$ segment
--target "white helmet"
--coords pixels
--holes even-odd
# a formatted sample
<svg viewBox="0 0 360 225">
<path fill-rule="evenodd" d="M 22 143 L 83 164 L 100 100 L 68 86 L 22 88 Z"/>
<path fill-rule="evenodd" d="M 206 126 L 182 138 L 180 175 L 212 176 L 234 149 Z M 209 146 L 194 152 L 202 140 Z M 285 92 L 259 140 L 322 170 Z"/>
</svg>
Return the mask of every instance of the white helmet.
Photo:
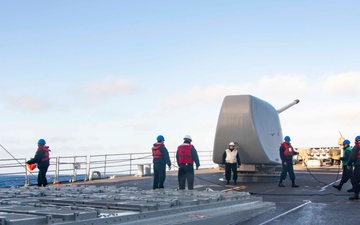
<svg viewBox="0 0 360 225">
<path fill-rule="evenodd" d="M 229 145 L 230 146 L 235 146 L 234 142 L 230 142 Z"/>
<path fill-rule="evenodd" d="M 192 139 L 190 135 L 185 135 L 184 138 L 185 139 L 193 140 Z"/>
</svg>

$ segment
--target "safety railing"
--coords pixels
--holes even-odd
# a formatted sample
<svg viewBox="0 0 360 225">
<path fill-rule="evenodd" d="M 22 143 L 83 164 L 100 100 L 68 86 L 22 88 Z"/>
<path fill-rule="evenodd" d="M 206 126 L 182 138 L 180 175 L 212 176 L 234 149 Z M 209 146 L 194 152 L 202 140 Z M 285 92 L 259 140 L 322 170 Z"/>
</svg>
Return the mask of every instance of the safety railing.
<svg viewBox="0 0 360 225">
<path fill-rule="evenodd" d="M 25 167 L 21 166 L 21 164 L 25 165 L 26 160 L 25 158 L 21 158 L 15 159 L 11 158 L 9 159 L 0 159 L 0 187 L 3 186 L 12 186 L 13 184 L 22 183 L 22 184 L 26 183 L 26 176 L 23 175 L 27 173 L 27 169 Z"/>
<path fill-rule="evenodd" d="M 131 176 L 139 174 L 139 166 L 144 165 L 146 169 L 151 170 L 152 160 L 152 154 L 147 152 L 148 153 L 133 153 L 111 154 L 98 155 L 78 156 L 64 156 L 52 157 L 50 161 L 50 165 L 47 173 L 48 183 L 54 183 L 84 181 L 100 178 L 105 178 L 113 176 Z M 17 186 L 35 184 L 37 183 L 37 169 L 30 171 L 26 169 L 25 158 L 19 159 L 0 159 L 0 187 Z M 198 151 L 201 167 L 202 168 L 213 168 L 218 166 L 212 162 L 212 151 Z M 170 158 L 172 162 L 172 170 L 177 170 L 176 157 L 176 152 L 169 152 Z"/>
</svg>

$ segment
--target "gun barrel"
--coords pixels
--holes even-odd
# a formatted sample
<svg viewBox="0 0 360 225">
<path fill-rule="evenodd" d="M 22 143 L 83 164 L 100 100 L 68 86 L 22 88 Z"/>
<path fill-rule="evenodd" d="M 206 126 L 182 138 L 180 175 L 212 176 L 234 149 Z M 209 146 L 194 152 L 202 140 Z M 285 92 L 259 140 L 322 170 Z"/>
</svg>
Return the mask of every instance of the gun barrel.
<svg viewBox="0 0 360 225">
<path fill-rule="evenodd" d="M 298 104 L 298 103 L 301 101 L 297 99 L 288 104 L 284 106 L 279 109 L 277 109 L 277 113 L 279 114 L 284 111 L 293 106 L 294 105 Z"/>
</svg>

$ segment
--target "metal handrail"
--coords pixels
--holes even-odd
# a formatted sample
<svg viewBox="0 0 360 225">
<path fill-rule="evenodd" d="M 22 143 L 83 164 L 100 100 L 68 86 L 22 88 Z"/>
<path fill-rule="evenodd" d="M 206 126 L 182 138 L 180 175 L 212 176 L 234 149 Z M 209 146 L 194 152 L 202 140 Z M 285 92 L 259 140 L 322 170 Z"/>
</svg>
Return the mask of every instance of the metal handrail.
<svg viewBox="0 0 360 225">
<path fill-rule="evenodd" d="M 124 153 L 114 154 L 70 156 L 62 156 L 52 157 L 50 161 L 50 166 L 47 173 L 48 181 L 56 184 L 62 182 L 74 182 L 80 180 L 89 181 L 95 171 L 101 174 L 101 178 L 105 178 L 109 176 L 116 176 L 137 175 L 139 166 L 146 166 L 151 169 L 152 161 L 152 156 L 151 152 L 143 152 L 141 153 Z M 3 178 L 6 176 L 11 176 L 24 177 L 24 185 L 26 186 L 36 182 L 37 178 L 37 169 L 31 172 L 26 169 L 26 163 L 27 159 L 23 158 L 17 159 L 0 159 L 0 187 L 13 186 L 4 184 L 4 183 L 9 181 Z M 198 151 L 201 164 L 201 168 L 212 168 L 217 166 L 212 161 L 212 151 Z M 176 165 L 176 152 L 169 152 L 173 166 Z M 173 167 L 173 171 L 178 168 Z M 23 165 L 22 165 L 18 162 L 23 162 Z M 15 186 L 19 186 L 23 184 L 18 184 Z"/>
</svg>

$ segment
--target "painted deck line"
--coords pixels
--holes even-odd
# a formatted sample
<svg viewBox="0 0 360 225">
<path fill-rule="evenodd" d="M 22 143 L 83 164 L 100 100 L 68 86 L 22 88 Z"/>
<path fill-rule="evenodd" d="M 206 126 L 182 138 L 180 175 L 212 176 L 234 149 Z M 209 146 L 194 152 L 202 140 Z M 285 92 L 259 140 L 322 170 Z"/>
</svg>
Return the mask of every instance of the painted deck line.
<svg viewBox="0 0 360 225">
<path fill-rule="evenodd" d="M 336 183 L 342 179 L 339 179 L 325 186 L 321 187 L 322 188 L 318 191 L 320 192 L 325 191 L 327 187 L 328 187 L 334 184 L 335 183 Z"/>
<path fill-rule="evenodd" d="M 309 199 L 308 201 L 298 206 L 283 213 L 275 217 L 274 217 L 271 219 L 259 224 L 259 225 L 263 225 L 268 223 L 274 220 L 287 214 L 300 208 L 312 202 Z"/>
</svg>

